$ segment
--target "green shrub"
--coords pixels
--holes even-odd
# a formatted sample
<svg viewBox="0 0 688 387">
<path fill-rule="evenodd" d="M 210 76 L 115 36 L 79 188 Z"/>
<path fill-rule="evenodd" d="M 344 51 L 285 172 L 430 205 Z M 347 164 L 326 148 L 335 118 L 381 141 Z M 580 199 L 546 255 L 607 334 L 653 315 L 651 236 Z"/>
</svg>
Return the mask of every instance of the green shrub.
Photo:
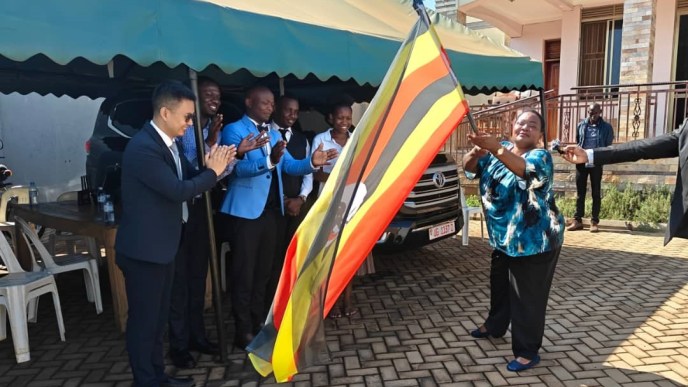
<svg viewBox="0 0 688 387">
<path fill-rule="evenodd" d="M 634 221 L 635 220 L 641 223 L 647 223 L 651 224 L 662 223 L 666 223 L 670 209 L 672 194 L 670 190 L 665 187 L 661 187 L 657 189 L 645 192 L 645 197 L 642 204 L 639 208 L 635 215 Z"/>
<path fill-rule="evenodd" d="M 569 197 L 559 196 L 555 198 L 555 202 L 559 210 L 565 217 L 570 218 L 574 216 L 576 208 L 576 197 Z"/>
<path fill-rule="evenodd" d="M 613 186 L 611 186 L 603 191 L 602 196 L 600 214 L 600 219 L 609 219 L 635 221 L 650 228 L 658 223 L 667 223 L 672 193 L 666 186 L 662 186 L 650 189 L 634 190 L 631 185 L 626 185 L 622 191 Z M 556 203 L 563 215 L 570 218 L 574 216 L 576 205 L 576 197 L 557 196 Z M 589 194 L 586 197 L 584 217 L 591 217 L 592 201 Z"/>
<path fill-rule="evenodd" d="M 481 207 L 481 205 L 480 198 L 476 195 L 470 195 L 466 196 L 466 205 L 469 207 Z"/>
</svg>

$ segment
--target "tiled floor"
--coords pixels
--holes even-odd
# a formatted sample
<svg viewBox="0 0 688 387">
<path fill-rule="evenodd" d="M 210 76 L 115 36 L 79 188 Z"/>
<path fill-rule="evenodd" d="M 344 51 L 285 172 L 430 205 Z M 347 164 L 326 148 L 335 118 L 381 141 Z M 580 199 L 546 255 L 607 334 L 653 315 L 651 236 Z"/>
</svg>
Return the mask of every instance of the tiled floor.
<svg viewBox="0 0 688 387">
<path fill-rule="evenodd" d="M 393 255 L 376 255 L 377 274 L 357 279 L 353 297 L 361 313 L 353 318 L 325 322 L 332 359 L 328 363 L 310 368 L 296 377 L 293 383 L 300 386 L 360 385 L 377 386 L 455 385 L 460 386 L 534 385 L 543 386 L 688 385 L 688 241 L 676 240 L 663 248 L 661 235 L 606 231 L 594 235 L 586 231 L 568 232 L 551 293 L 541 366 L 519 374 L 507 372 L 504 365 L 511 359 L 510 334 L 501 339 L 475 340 L 467 332 L 483 321 L 488 307 L 489 246 L 479 238 L 479 224 L 475 222 L 469 247 L 461 246 L 460 240 L 450 239 L 422 249 Z M 58 279 L 67 332 L 67 341 L 60 343 L 51 303 L 46 297 L 41 302 L 39 323 L 30 325 L 31 362 L 15 364 L 11 337 L 0 343 L 0 386 L 117 386 L 131 384 L 123 336 L 114 327 L 107 282 L 103 281 L 105 311 L 100 317 L 86 300 L 81 276 L 67 274 Z M 199 356 L 199 368 L 178 373 L 193 376 L 200 386 L 265 385 L 275 383 L 273 378 L 262 379 L 253 371 L 243 352 L 234 351 L 224 365 L 205 355 Z M 212 330 L 214 319 L 208 314 L 207 322 Z"/>
</svg>

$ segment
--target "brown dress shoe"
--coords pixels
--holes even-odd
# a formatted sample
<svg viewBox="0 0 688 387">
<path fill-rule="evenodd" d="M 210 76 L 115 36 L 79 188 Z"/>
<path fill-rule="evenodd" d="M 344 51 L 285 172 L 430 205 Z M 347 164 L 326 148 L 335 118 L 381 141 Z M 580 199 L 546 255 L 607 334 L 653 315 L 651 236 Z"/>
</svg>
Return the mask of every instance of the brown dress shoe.
<svg viewBox="0 0 688 387">
<path fill-rule="evenodd" d="M 568 231 L 573 231 L 582 230 L 583 228 L 583 224 L 579 221 L 574 219 L 570 225 L 567 228 Z"/>
<path fill-rule="evenodd" d="M 591 223 L 591 225 L 589 231 L 592 233 L 598 233 L 599 231 L 598 223 Z"/>
</svg>

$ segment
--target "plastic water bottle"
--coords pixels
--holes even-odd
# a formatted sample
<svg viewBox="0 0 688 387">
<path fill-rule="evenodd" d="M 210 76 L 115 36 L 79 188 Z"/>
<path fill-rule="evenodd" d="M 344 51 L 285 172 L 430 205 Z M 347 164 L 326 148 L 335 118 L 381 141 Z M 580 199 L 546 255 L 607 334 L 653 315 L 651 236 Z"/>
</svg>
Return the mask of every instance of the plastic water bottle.
<svg viewBox="0 0 688 387">
<path fill-rule="evenodd" d="M 105 223 L 110 224 L 114 224 L 115 222 L 114 206 L 111 200 L 110 199 L 110 195 L 106 195 L 105 198 L 104 207 L 103 205 L 104 219 Z"/>
<path fill-rule="evenodd" d="M 104 212 L 104 207 L 106 200 L 106 195 L 104 191 L 103 187 L 98 187 L 97 192 L 97 197 L 98 211 L 100 212 Z"/>
<path fill-rule="evenodd" d="M 29 202 L 31 206 L 39 204 L 38 203 L 38 190 L 36 185 L 35 182 L 30 182 L 29 191 Z"/>
</svg>

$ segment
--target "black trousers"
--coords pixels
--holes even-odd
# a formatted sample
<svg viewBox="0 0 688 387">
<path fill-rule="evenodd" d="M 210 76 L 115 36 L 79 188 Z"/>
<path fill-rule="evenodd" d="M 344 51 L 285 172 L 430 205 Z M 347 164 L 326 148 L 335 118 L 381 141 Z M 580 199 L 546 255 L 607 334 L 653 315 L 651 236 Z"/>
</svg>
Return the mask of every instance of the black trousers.
<svg viewBox="0 0 688 387">
<path fill-rule="evenodd" d="M 201 343 L 207 341 L 203 316 L 205 299 L 206 281 L 208 272 L 209 252 L 208 229 L 204 200 L 197 199 L 193 203 L 189 203 L 189 217 L 183 231 L 180 247 L 175 259 L 175 269 L 169 318 L 169 336 L 170 352 L 175 353 L 188 351 L 190 343 Z"/>
<path fill-rule="evenodd" d="M 512 350 L 515 357 L 523 357 L 527 359 L 533 359 L 541 347 L 544 331 L 546 309 L 553 276 L 560 252 L 560 248 L 552 251 L 524 257 L 511 257 L 495 249 L 492 254 L 490 277 L 491 295 L 489 316 L 485 322 L 485 326 L 492 336 L 498 337 L 504 336 L 511 322 L 512 330 Z"/>
<path fill-rule="evenodd" d="M 574 218 L 580 222 L 585 212 L 585 198 L 587 190 L 587 181 L 589 176 L 591 185 L 592 207 L 592 216 L 591 221 L 595 223 L 599 223 L 599 216 L 601 204 L 601 183 L 603 171 L 603 167 L 601 165 L 588 168 L 583 164 L 576 164 L 576 183 L 577 193 L 576 210 Z"/>
<path fill-rule="evenodd" d="M 250 333 L 255 334 L 267 316 L 265 310 L 265 296 L 267 284 L 270 278 L 274 258 L 277 252 L 277 229 L 278 221 L 281 216 L 279 209 L 266 209 L 257 219 L 248 219 L 231 216 L 229 220 L 230 229 L 229 238 L 232 251 L 231 288 L 232 311 L 235 321 L 235 336 L 239 337 Z"/>
<path fill-rule="evenodd" d="M 301 212 L 297 217 L 288 215 L 280 216 L 277 222 L 277 252 L 274 257 L 272 268 L 266 291 L 265 302 L 265 314 L 267 315 L 272 304 L 284 263 L 286 251 L 293 236 L 305 216 L 306 212 L 303 208 Z"/>
<path fill-rule="evenodd" d="M 118 253 L 115 261 L 122 271 L 125 279 L 125 288 L 128 301 L 128 314 L 126 332 L 126 344 L 131 368 L 134 379 L 134 386 L 139 387 L 157 386 L 168 378 L 164 375 L 163 342 L 164 331 L 168 317 L 174 269 L 174 262 L 167 264 L 159 264 L 137 260 Z"/>
</svg>

